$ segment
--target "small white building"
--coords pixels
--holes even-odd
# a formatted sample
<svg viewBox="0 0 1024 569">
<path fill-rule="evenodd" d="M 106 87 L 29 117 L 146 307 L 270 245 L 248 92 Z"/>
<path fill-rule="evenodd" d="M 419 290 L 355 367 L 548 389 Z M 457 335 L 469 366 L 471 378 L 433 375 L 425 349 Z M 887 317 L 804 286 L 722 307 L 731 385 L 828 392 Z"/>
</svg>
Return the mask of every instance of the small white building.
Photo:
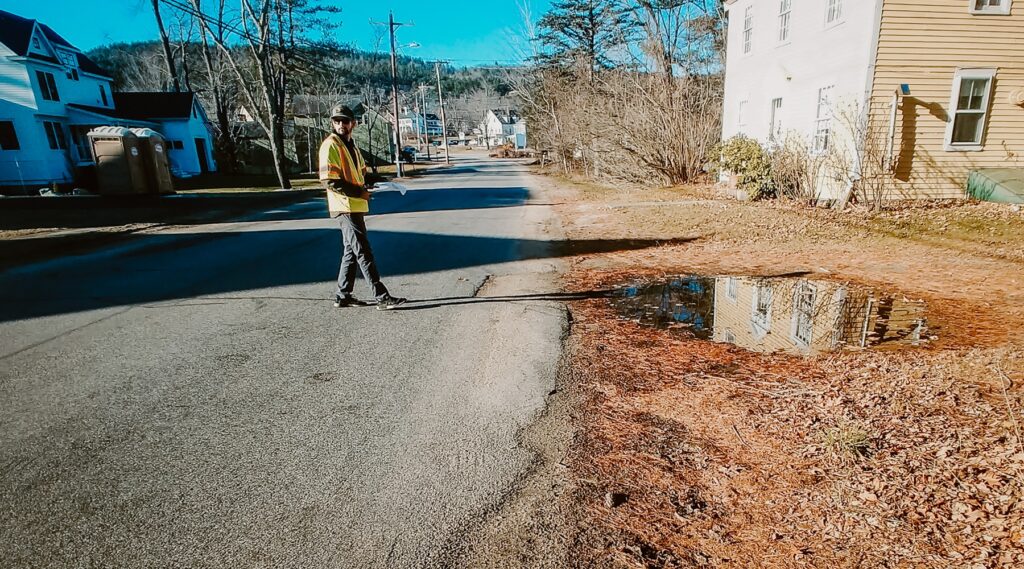
<svg viewBox="0 0 1024 569">
<path fill-rule="evenodd" d="M 400 118 L 399 125 L 403 138 L 408 137 L 423 136 L 425 132 L 427 136 L 434 137 L 438 137 L 443 136 L 443 129 L 441 120 L 436 114 L 428 113 L 407 113 Z"/>
<path fill-rule="evenodd" d="M 491 109 L 487 111 L 484 119 L 477 127 L 481 144 L 488 144 L 493 146 L 511 143 L 517 148 L 525 148 L 527 144 L 527 132 L 525 120 L 514 110 Z"/>
<path fill-rule="evenodd" d="M 801 136 L 813 153 L 824 153 L 834 144 L 841 113 L 860 112 L 871 84 L 880 0 L 726 0 L 728 27 L 722 138 L 726 140 L 740 134 L 756 139 L 766 146 L 781 143 L 786 136 Z"/>
<path fill-rule="evenodd" d="M 167 141 L 171 170 L 175 176 L 186 177 L 216 171 L 216 164 L 214 160 L 214 138 L 211 131 L 210 122 L 198 97 L 192 92 L 169 93 L 165 92 L 128 92 L 114 94 L 115 114 L 118 118 L 131 121 L 156 123 L 155 130 L 161 133 Z"/>
</svg>

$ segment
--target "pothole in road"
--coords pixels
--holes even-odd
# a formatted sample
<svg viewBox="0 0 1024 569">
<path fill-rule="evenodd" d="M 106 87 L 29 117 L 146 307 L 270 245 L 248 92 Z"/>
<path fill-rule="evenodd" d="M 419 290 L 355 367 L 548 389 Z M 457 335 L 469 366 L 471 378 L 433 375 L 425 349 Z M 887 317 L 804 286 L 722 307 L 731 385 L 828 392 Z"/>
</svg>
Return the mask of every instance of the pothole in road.
<svg viewBox="0 0 1024 569">
<path fill-rule="evenodd" d="M 316 372 L 307 377 L 305 384 L 317 384 L 328 383 L 337 380 L 337 374 L 328 372 Z"/>
<path fill-rule="evenodd" d="M 805 355 L 849 348 L 903 348 L 921 345 L 937 339 L 937 327 L 928 325 L 925 302 L 898 295 L 837 282 L 789 277 L 717 276 L 679 276 L 625 287 L 610 301 L 620 317 L 636 321 L 641 325 L 669 330 L 698 339 L 733 344 L 756 352 L 785 352 Z"/>
</svg>

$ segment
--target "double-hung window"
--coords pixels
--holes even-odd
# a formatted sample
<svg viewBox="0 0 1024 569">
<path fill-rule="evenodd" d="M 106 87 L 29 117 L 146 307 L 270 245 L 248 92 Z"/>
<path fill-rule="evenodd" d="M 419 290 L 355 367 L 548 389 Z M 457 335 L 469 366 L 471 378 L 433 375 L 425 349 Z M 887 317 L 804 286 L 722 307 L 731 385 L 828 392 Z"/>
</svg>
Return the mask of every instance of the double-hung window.
<svg viewBox="0 0 1024 569">
<path fill-rule="evenodd" d="M 783 98 L 774 98 L 771 102 L 770 111 L 769 136 L 769 140 L 773 142 L 777 142 L 781 139 L 782 125 L 782 119 L 781 115 Z"/>
<path fill-rule="evenodd" d="M 969 0 L 970 4 L 970 12 L 973 14 L 979 14 L 986 15 L 990 14 L 1001 15 L 1006 15 L 1010 13 L 1011 0 Z"/>
<path fill-rule="evenodd" d="M 60 101 L 59 95 L 53 74 L 41 71 L 36 71 L 36 75 L 42 97 L 44 100 L 53 101 Z"/>
<path fill-rule="evenodd" d="M 752 312 L 751 320 L 755 334 L 761 336 L 769 332 L 771 327 L 771 312 L 773 296 L 773 289 L 766 283 L 759 283 L 754 290 Z"/>
<path fill-rule="evenodd" d="M 792 338 L 800 346 L 806 347 L 810 345 L 812 338 L 815 306 L 817 299 L 817 288 L 813 284 L 803 280 L 796 287 L 794 293 L 794 306 Z"/>
<path fill-rule="evenodd" d="M 780 44 L 789 42 L 790 33 L 790 25 L 792 6 L 792 0 L 779 0 L 779 9 L 778 24 L 779 26 L 777 39 Z"/>
<path fill-rule="evenodd" d="M 102 84 L 98 86 L 100 95 L 101 97 L 102 105 L 104 106 L 108 106 L 108 100 L 105 88 Z"/>
<path fill-rule="evenodd" d="M 946 149 L 951 151 L 960 150 L 981 150 L 987 121 L 988 110 L 995 73 L 995 69 L 959 69 L 955 74 L 950 105 L 950 119 L 947 125 L 946 136 Z"/>
<path fill-rule="evenodd" d="M 828 86 L 819 89 L 815 125 L 815 129 L 812 144 L 812 150 L 816 153 L 825 153 L 830 147 L 831 142 L 832 120 L 832 95 L 834 90 L 834 86 Z"/>
<path fill-rule="evenodd" d="M 843 8 L 843 0 L 827 0 L 826 9 L 826 14 L 825 23 L 827 27 L 838 23 L 842 20 Z"/>
<path fill-rule="evenodd" d="M 743 53 L 747 54 L 751 53 L 752 49 L 753 19 L 753 6 L 748 6 L 745 10 L 744 15 L 743 38 Z"/>
<path fill-rule="evenodd" d="M 65 133 L 62 125 L 59 122 L 45 121 L 43 123 L 49 147 L 54 150 L 65 150 L 68 148 Z"/>
</svg>

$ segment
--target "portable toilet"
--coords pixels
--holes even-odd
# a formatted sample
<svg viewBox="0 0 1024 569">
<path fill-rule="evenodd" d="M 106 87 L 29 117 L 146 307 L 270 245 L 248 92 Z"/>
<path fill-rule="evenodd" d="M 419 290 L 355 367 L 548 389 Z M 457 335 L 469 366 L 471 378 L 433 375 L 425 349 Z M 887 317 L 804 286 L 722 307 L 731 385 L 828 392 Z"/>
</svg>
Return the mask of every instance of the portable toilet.
<svg viewBox="0 0 1024 569">
<path fill-rule="evenodd" d="M 98 194 L 103 195 L 134 195 L 148 193 L 144 160 L 138 138 L 128 128 L 105 126 L 92 129 L 88 134 L 96 168 Z"/>
<path fill-rule="evenodd" d="M 130 131 L 138 138 L 140 151 L 144 160 L 147 184 L 150 193 L 165 194 L 174 193 L 173 183 L 170 170 L 166 141 L 160 133 L 148 128 L 134 128 Z"/>
</svg>

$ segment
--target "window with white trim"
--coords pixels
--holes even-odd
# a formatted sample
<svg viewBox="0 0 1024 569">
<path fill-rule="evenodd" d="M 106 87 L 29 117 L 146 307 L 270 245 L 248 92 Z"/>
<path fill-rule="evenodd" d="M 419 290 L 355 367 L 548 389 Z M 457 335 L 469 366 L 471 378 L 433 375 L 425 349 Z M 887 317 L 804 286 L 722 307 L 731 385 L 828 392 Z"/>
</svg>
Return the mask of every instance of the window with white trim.
<svg viewBox="0 0 1024 569">
<path fill-rule="evenodd" d="M 778 22 L 779 26 L 777 39 L 780 44 L 788 42 L 790 35 L 790 25 L 792 6 L 792 0 L 779 0 L 779 11 Z"/>
<path fill-rule="evenodd" d="M 738 295 L 737 284 L 737 279 L 734 277 L 728 277 L 726 280 L 726 290 L 725 290 L 727 298 L 733 301 L 737 300 Z"/>
<path fill-rule="evenodd" d="M 993 81 L 995 74 L 995 69 L 958 69 L 954 77 L 950 106 L 950 119 L 947 125 L 946 140 L 947 150 L 980 150 L 983 142 Z"/>
<path fill-rule="evenodd" d="M 829 149 L 831 141 L 832 111 L 832 95 L 834 90 L 834 86 L 828 86 L 819 89 L 815 125 L 815 129 L 812 144 L 812 150 L 816 153 L 821 153 L 825 152 Z"/>
<path fill-rule="evenodd" d="M 66 137 L 63 126 L 60 123 L 51 121 L 44 121 L 43 124 L 49 146 L 51 150 L 66 150 L 68 147 Z"/>
<path fill-rule="evenodd" d="M 771 310 L 773 294 L 772 288 L 766 284 L 758 284 L 754 291 L 753 310 L 751 320 L 754 326 L 755 331 L 763 335 L 769 331 L 771 326 Z"/>
<path fill-rule="evenodd" d="M 816 286 L 809 282 L 803 281 L 796 286 L 794 293 L 794 306 L 792 338 L 798 345 L 806 347 L 810 345 L 812 339 L 814 310 L 817 298 L 817 291 Z"/>
<path fill-rule="evenodd" d="M 743 54 L 749 54 L 752 50 L 753 17 L 753 6 L 749 6 L 745 9 L 744 16 L 743 39 Z"/>
<path fill-rule="evenodd" d="M 969 0 L 970 4 L 970 12 L 973 14 L 987 14 L 1006 15 L 1010 13 L 1011 0 Z"/>
<path fill-rule="evenodd" d="M 59 95 L 53 74 L 37 70 L 36 75 L 42 97 L 44 100 L 53 101 L 60 101 Z"/>
<path fill-rule="evenodd" d="M 739 102 L 738 106 L 737 117 L 737 126 L 744 126 L 746 123 L 746 110 L 748 101 L 744 100 Z"/>
<path fill-rule="evenodd" d="M 827 26 L 841 22 L 843 11 L 843 0 L 827 0 L 826 13 L 825 22 Z"/>
<path fill-rule="evenodd" d="M 782 98 L 774 98 L 771 102 L 770 110 L 769 141 L 776 142 L 781 139 L 782 121 L 781 116 L 782 102 Z"/>
</svg>

